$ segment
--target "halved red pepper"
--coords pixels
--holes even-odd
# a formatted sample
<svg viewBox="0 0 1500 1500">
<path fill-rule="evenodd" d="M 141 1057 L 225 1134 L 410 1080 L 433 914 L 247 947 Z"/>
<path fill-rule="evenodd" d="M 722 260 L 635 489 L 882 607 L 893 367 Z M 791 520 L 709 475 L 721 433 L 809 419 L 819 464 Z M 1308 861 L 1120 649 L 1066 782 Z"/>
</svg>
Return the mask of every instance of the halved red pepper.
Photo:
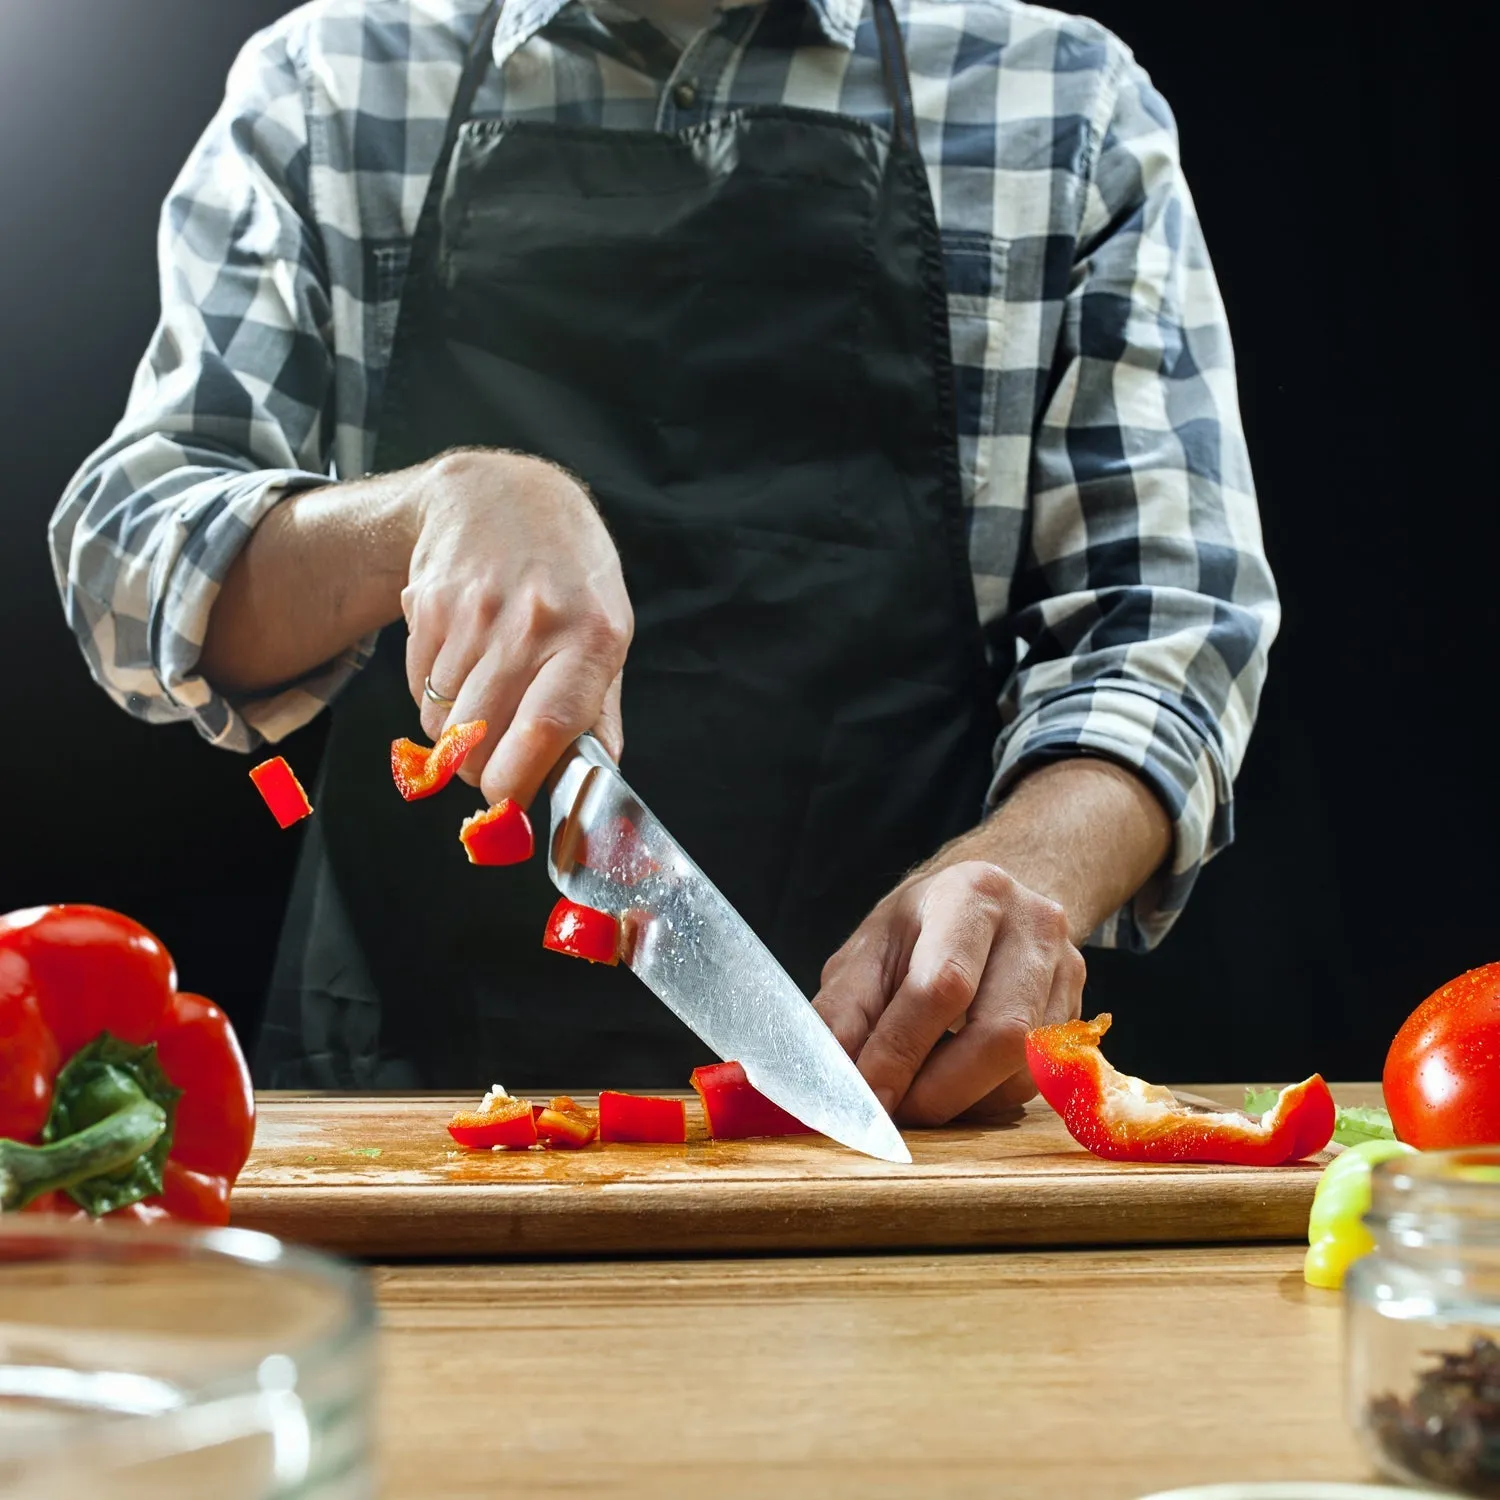
<svg viewBox="0 0 1500 1500">
<path fill-rule="evenodd" d="M 538 1143 L 538 1113 L 528 1100 L 504 1097 L 494 1102 L 488 1109 L 456 1112 L 448 1123 L 447 1129 L 451 1137 L 461 1145 L 473 1149 L 503 1148 L 525 1149 Z"/>
<path fill-rule="evenodd" d="M 730 1061 L 694 1069 L 690 1082 L 702 1101 L 710 1134 L 716 1139 L 727 1139 L 815 1133 L 763 1095 L 750 1084 L 741 1063 Z"/>
<path fill-rule="evenodd" d="M 682 1100 L 662 1097 L 640 1096 L 604 1090 L 599 1096 L 598 1133 L 601 1142 L 662 1143 L 684 1143 L 686 1139 L 686 1107 Z"/>
<path fill-rule="evenodd" d="M 281 828 L 286 828 L 311 814 L 313 810 L 303 787 L 284 758 L 278 756 L 260 763 L 249 771 L 250 778 Z"/>
<path fill-rule="evenodd" d="M 1103 1057 L 1098 1045 L 1112 1023 L 1110 1014 L 1102 1014 L 1089 1021 L 1078 1020 L 1034 1029 L 1025 1040 L 1030 1073 L 1041 1095 L 1057 1111 L 1073 1138 L 1096 1155 L 1111 1160 L 1142 1162 L 1199 1162 L 1266 1167 L 1301 1160 L 1326 1148 L 1335 1127 L 1335 1102 L 1319 1074 L 1282 1090 L 1274 1106 L 1259 1118 L 1234 1110 L 1212 1111 L 1179 1102 L 1167 1089 L 1118 1072 Z"/>
<path fill-rule="evenodd" d="M 569 1149 L 576 1149 L 586 1145 L 594 1139 L 598 1132 L 598 1114 L 581 1106 L 568 1096 L 559 1096 L 552 1099 L 550 1106 L 536 1115 L 535 1126 L 538 1137 L 548 1146 Z"/>
<path fill-rule="evenodd" d="M 214 1224 L 227 1223 L 229 1192 L 250 1151 L 254 1132 L 254 1099 L 247 1067 L 227 1016 L 201 996 L 178 992 L 171 955 L 149 931 L 122 915 L 94 906 L 39 907 L 0 918 L 0 1208 L 69 1209 L 91 1216 L 115 1214 L 144 1221 L 166 1216 Z"/>
<path fill-rule="evenodd" d="M 404 738 L 391 742 L 391 764 L 394 781 L 403 798 L 409 801 L 431 796 L 448 784 L 469 753 L 482 742 L 487 732 L 487 723 L 483 719 L 447 726 L 433 746 L 426 747 Z"/>
<path fill-rule="evenodd" d="M 570 901 L 564 898 L 557 902 L 547 920 L 542 941 L 543 948 L 611 966 L 618 964 L 620 953 L 620 923 L 614 916 Z"/>
<path fill-rule="evenodd" d="M 495 866 L 515 864 L 529 859 L 534 851 L 534 836 L 529 820 L 523 808 L 508 798 L 487 809 L 465 819 L 460 828 L 460 838 L 471 864 Z"/>
</svg>

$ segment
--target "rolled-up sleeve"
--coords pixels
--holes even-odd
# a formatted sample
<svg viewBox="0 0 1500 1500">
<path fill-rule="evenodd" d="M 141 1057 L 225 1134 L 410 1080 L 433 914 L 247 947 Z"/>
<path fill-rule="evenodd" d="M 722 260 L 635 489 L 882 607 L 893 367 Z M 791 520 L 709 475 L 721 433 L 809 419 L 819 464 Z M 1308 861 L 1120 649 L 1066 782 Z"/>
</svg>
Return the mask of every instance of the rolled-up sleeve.
<svg viewBox="0 0 1500 1500">
<path fill-rule="evenodd" d="M 1181 165 L 1173 116 L 1136 63 L 1122 54 L 1104 115 L 1059 343 L 1033 448 L 1031 532 L 1011 602 L 1020 662 L 1005 691 L 992 804 L 1037 763 L 1079 754 L 1103 756 L 1130 767 L 1152 788 L 1172 817 L 1175 842 L 1166 868 L 1092 936 L 1096 944 L 1146 950 L 1160 940 L 1179 914 L 1202 866 L 1233 837 L 1233 783 L 1246 749 L 1279 620 L 1277 593 L 1266 558 L 1238 406 L 1233 356 L 1224 309 Z"/>
<path fill-rule="evenodd" d="M 197 669 L 208 616 L 229 567 L 263 515 L 289 492 L 327 479 L 334 360 L 330 345 L 330 294 L 308 196 L 308 137 L 298 77 L 281 30 L 251 40 L 231 73 L 224 103 L 169 193 L 160 224 L 161 316 L 119 426 L 73 477 L 51 521 L 53 566 L 66 613 L 94 677 L 123 708 L 149 721 L 191 720 L 211 742 L 240 751 L 279 738 L 311 718 L 369 653 L 368 641 L 296 683 L 257 697 L 233 698 L 216 692 Z"/>
</svg>

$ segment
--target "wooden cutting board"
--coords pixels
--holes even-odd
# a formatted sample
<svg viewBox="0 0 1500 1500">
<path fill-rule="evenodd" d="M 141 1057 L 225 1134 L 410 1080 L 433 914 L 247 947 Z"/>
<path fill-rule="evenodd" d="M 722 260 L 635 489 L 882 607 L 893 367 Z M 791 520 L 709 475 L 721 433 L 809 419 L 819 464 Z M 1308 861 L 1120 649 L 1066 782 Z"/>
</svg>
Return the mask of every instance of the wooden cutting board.
<svg viewBox="0 0 1500 1500">
<path fill-rule="evenodd" d="M 707 1138 L 696 1099 L 689 1101 L 689 1141 L 684 1145 L 593 1145 L 581 1151 L 469 1152 L 456 1147 L 443 1126 L 455 1108 L 475 1102 L 437 1096 L 262 1094 L 255 1148 L 232 1198 L 235 1224 L 351 1255 L 378 1257 L 596 1254 L 1301 1240 L 1318 1174 L 1325 1160 L 1270 1169 L 1108 1163 L 1080 1149 L 1048 1106 L 1037 1100 L 1015 1125 L 905 1132 L 914 1163 L 900 1167 L 863 1157 L 819 1136 L 718 1143 Z M 1378 1086 L 1340 1086 L 1343 1104 L 1377 1103 Z M 1243 1087 L 1197 1088 L 1198 1095 L 1238 1105 Z"/>
</svg>

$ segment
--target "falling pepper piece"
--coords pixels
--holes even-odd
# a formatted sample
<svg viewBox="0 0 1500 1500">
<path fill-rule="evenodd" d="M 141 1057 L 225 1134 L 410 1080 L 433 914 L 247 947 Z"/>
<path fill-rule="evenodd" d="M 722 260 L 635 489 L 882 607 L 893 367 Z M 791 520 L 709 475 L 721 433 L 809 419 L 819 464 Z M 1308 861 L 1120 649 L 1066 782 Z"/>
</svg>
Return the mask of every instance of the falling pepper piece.
<svg viewBox="0 0 1500 1500">
<path fill-rule="evenodd" d="M 250 778 L 280 827 L 285 829 L 311 814 L 313 809 L 300 782 L 284 758 L 278 756 L 260 763 L 249 771 Z"/>
<path fill-rule="evenodd" d="M 1237 1110 L 1206 1112 L 1181 1103 L 1167 1089 L 1118 1072 L 1103 1057 L 1098 1044 L 1111 1025 L 1111 1016 L 1103 1013 L 1090 1021 L 1079 1020 L 1033 1029 L 1025 1040 L 1030 1074 L 1043 1098 L 1057 1111 L 1073 1138 L 1094 1154 L 1109 1160 L 1141 1162 L 1202 1162 L 1236 1165 L 1272 1166 L 1302 1160 L 1324 1149 L 1332 1136 L 1336 1111 L 1331 1093 L 1319 1074 L 1281 1091 L 1273 1107 L 1258 1119 Z"/>
<path fill-rule="evenodd" d="M 505 799 L 491 807 L 466 818 L 461 826 L 459 835 L 471 864 L 491 866 L 501 866 L 523 862 L 531 857 L 534 850 L 534 838 L 530 823 L 524 809 L 510 799 Z"/>
<path fill-rule="evenodd" d="M 550 1105 L 535 1117 L 535 1127 L 538 1138 L 550 1148 L 577 1149 L 590 1143 L 598 1133 L 598 1114 L 581 1106 L 568 1096 L 558 1096 L 552 1100 Z"/>
<path fill-rule="evenodd" d="M 711 1136 L 717 1140 L 816 1133 L 751 1086 L 741 1063 L 730 1061 L 694 1069 L 690 1081 L 702 1102 Z"/>
<path fill-rule="evenodd" d="M 686 1139 L 686 1110 L 683 1100 L 662 1097 L 640 1096 L 604 1090 L 599 1096 L 598 1132 L 600 1142 L 643 1143 L 684 1143 Z"/>
<path fill-rule="evenodd" d="M 620 923 L 614 916 L 570 901 L 564 898 L 557 902 L 547 920 L 542 941 L 543 948 L 591 961 L 612 966 L 618 964 L 620 955 Z"/>
<path fill-rule="evenodd" d="M 433 746 L 427 748 L 403 737 L 392 742 L 391 759 L 393 778 L 402 798 L 410 801 L 431 796 L 448 784 L 469 753 L 482 742 L 487 732 L 487 723 L 483 719 L 447 726 Z"/>
</svg>

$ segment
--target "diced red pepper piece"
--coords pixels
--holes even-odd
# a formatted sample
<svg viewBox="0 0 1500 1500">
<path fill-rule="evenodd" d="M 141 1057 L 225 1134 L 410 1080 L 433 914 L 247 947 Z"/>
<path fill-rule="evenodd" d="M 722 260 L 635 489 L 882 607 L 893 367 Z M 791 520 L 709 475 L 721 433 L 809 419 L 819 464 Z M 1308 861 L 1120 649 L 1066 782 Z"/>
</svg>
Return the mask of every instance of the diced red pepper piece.
<svg viewBox="0 0 1500 1500">
<path fill-rule="evenodd" d="M 614 916 L 564 899 L 557 901 L 547 921 L 542 942 L 544 948 L 605 965 L 615 965 L 619 962 L 620 944 L 620 923 Z"/>
<path fill-rule="evenodd" d="M 469 753 L 482 742 L 487 732 L 487 723 L 483 719 L 447 726 L 433 746 L 426 747 L 404 738 L 391 742 L 391 762 L 394 781 L 403 798 L 409 801 L 431 796 L 448 784 Z"/>
<path fill-rule="evenodd" d="M 598 1117 L 596 1113 L 580 1106 L 568 1096 L 560 1096 L 553 1099 L 549 1107 L 540 1112 L 535 1121 L 537 1136 L 550 1147 L 576 1149 L 586 1145 L 594 1139 L 598 1132 Z"/>
<path fill-rule="evenodd" d="M 623 885 L 633 886 L 660 870 L 660 865 L 647 853 L 634 822 L 621 814 L 605 826 L 591 832 L 585 837 L 580 855 L 581 863 Z"/>
<path fill-rule="evenodd" d="M 710 1133 L 715 1139 L 736 1139 L 752 1137 L 816 1133 L 763 1095 L 750 1084 L 741 1063 L 730 1061 L 695 1069 L 690 1080 L 702 1101 Z"/>
<path fill-rule="evenodd" d="M 682 1143 L 686 1141 L 686 1106 L 682 1100 L 662 1097 L 640 1096 L 604 1090 L 599 1097 L 599 1138 L 601 1142 Z"/>
<path fill-rule="evenodd" d="M 313 810 L 303 787 L 284 758 L 278 756 L 254 766 L 248 774 L 280 827 L 284 829 L 310 815 Z"/>
<path fill-rule="evenodd" d="M 515 864 L 529 859 L 534 851 L 534 838 L 530 822 L 523 808 L 508 798 L 487 809 L 465 819 L 460 830 L 460 837 L 471 864 L 494 866 Z"/>
<path fill-rule="evenodd" d="M 447 1127 L 451 1137 L 461 1145 L 475 1149 L 496 1147 L 524 1149 L 538 1142 L 537 1116 L 530 1101 L 506 1098 L 498 1101 L 487 1111 L 460 1111 L 455 1113 Z"/>
<path fill-rule="evenodd" d="M 1258 1119 L 1236 1110 L 1208 1111 L 1181 1103 L 1166 1089 L 1119 1072 L 1103 1058 L 1098 1045 L 1112 1023 L 1110 1014 L 1102 1014 L 1090 1021 L 1078 1020 L 1034 1029 L 1025 1040 L 1030 1074 L 1043 1098 L 1057 1111 L 1073 1138 L 1094 1154 L 1107 1159 L 1140 1162 L 1203 1162 L 1236 1165 L 1269 1166 L 1302 1160 L 1324 1149 L 1333 1135 L 1336 1111 L 1331 1093 L 1319 1074 L 1282 1090 L 1274 1106 Z"/>
</svg>

